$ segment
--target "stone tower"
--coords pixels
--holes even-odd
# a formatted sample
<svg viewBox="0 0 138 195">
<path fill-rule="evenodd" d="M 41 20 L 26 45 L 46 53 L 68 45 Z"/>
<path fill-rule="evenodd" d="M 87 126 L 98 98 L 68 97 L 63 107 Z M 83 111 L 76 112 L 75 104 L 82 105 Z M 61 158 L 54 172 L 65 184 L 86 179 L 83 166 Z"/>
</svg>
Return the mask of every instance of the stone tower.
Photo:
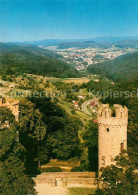
<svg viewBox="0 0 138 195">
<path fill-rule="evenodd" d="M 101 167 L 105 167 L 108 165 L 115 164 L 114 158 L 123 150 L 127 150 L 127 133 L 128 115 L 128 111 L 127 107 L 123 107 L 120 105 L 115 104 L 112 111 L 111 109 L 110 109 L 108 104 L 103 104 L 100 108 L 98 112 L 98 151 L 99 171 Z"/>
</svg>

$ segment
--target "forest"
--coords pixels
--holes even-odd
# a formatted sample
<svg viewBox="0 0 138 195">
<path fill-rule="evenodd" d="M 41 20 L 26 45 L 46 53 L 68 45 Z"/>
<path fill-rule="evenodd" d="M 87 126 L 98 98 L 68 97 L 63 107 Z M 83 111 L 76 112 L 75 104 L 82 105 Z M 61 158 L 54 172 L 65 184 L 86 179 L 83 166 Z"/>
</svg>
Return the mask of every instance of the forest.
<svg viewBox="0 0 138 195">
<path fill-rule="evenodd" d="M 132 80 L 137 78 L 138 72 L 138 52 L 133 52 L 135 53 L 129 53 L 116 58 L 113 60 L 109 60 L 102 63 L 95 64 L 91 65 L 87 68 L 87 72 L 89 73 L 93 73 L 101 75 L 109 78 L 116 82 L 119 81 L 128 80 Z"/>
<path fill-rule="evenodd" d="M 1 43 L 0 46 L 1 47 L 0 52 L 0 75 L 2 75 L 3 79 L 6 80 L 7 75 L 13 75 L 17 76 L 24 73 L 35 74 L 39 75 L 56 77 L 61 78 L 75 77 L 79 77 L 83 75 L 80 73 L 74 68 L 69 64 L 63 61 L 60 55 L 59 55 L 47 50 L 33 46 L 18 46 L 9 44 L 5 44 Z"/>
</svg>

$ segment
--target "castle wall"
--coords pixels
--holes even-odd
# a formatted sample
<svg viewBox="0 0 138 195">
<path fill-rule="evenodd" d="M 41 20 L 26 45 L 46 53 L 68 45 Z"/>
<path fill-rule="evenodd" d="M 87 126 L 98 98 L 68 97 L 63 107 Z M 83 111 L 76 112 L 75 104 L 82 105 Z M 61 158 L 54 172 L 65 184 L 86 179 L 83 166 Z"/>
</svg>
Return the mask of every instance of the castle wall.
<svg viewBox="0 0 138 195">
<path fill-rule="evenodd" d="M 102 105 L 98 113 L 98 125 L 99 123 L 98 130 L 98 145 L 99 171 L 101 167 L 105 167 L 112 164 L 115 164 L 115 157 L 120 154 L 123 149 L 127 150 L 127 129 L 128 115 L 128 111 L 126 107 L 123 108 L 122 106 L 118 105 L 114 105 L 115 114 L 114 118 L 112 115 L 112 111 L 109 107 L 109 105 Z"/>
<path fill-rule="evenodd" d="M 52 172 L 47 172 L 43 173 L 34 178 L 33 179 L 36 185 L 41 184 L 46 184 L 50 185 L 54 187 L 54 186 L 59 187 L 57 186 L 68 187 L 91 187 L 96 188 L 97 186 L 97 179 L 95 177 L 95 172 Z"/>
<path fill-rule="evenodd" d="M 41 174 L 41 178 L 49 179 L 62 178 L 95 178 L 95 172 L 46 172 Z"/>
</svg>

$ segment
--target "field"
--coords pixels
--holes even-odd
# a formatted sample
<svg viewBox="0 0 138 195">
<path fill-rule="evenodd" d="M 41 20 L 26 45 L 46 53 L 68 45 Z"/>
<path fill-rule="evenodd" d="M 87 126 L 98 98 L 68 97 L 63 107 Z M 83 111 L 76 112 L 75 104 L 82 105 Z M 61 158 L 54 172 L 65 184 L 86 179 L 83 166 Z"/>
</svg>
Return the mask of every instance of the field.
<svg viewBox="0 0 138 195">
<path fill-rule="evenodd" d="M 79 92 L 75 92 L 75 96 L 76 95 L 86 96 L 85 97 L 91 94 L 86 90 L 88 89 L 84 88 L 82 90 L 81 88 Z"/>
<path fill-rule="evenodd" d="M 64 80 L 63 82 L 67 83 L 71 83 L 80 84 L 89 82 L 91 80 L 88 78 L 85 77 L 81 78 L 73 78 Z"/>
<path fill-rule="evenodd" d="M 90 81 L 90 79 L 86 77 L 81 77 L 83 78 L 56 78 L 48 79 L 49 81 L 53 83 L 58 82 L 72 83 L 79 84 L 86 83 Z"/>
</svg>

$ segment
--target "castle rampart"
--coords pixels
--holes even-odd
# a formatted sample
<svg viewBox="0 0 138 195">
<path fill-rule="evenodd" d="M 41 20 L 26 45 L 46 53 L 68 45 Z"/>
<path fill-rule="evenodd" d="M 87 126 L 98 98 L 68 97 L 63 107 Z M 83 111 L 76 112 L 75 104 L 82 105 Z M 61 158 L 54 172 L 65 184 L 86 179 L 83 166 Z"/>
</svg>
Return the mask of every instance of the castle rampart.
<svg viewBox="0 0 138 195">
<path fill-rule="evenodd" d="M 115 160 L 114 160 L 117 155 L 119 155 L 122 150 L 127 150 L 127 134 L 128 114 L 128 110 L 127 108 L 117 104 L 114 105 L 113 110 L 111 110 L 108 104 L 103 104 L 100 108 L 98 112 L 98 145 L 99 171 L 101 167 L 105 167 L 108 165 L 115 164 Z"/>
</svg>

